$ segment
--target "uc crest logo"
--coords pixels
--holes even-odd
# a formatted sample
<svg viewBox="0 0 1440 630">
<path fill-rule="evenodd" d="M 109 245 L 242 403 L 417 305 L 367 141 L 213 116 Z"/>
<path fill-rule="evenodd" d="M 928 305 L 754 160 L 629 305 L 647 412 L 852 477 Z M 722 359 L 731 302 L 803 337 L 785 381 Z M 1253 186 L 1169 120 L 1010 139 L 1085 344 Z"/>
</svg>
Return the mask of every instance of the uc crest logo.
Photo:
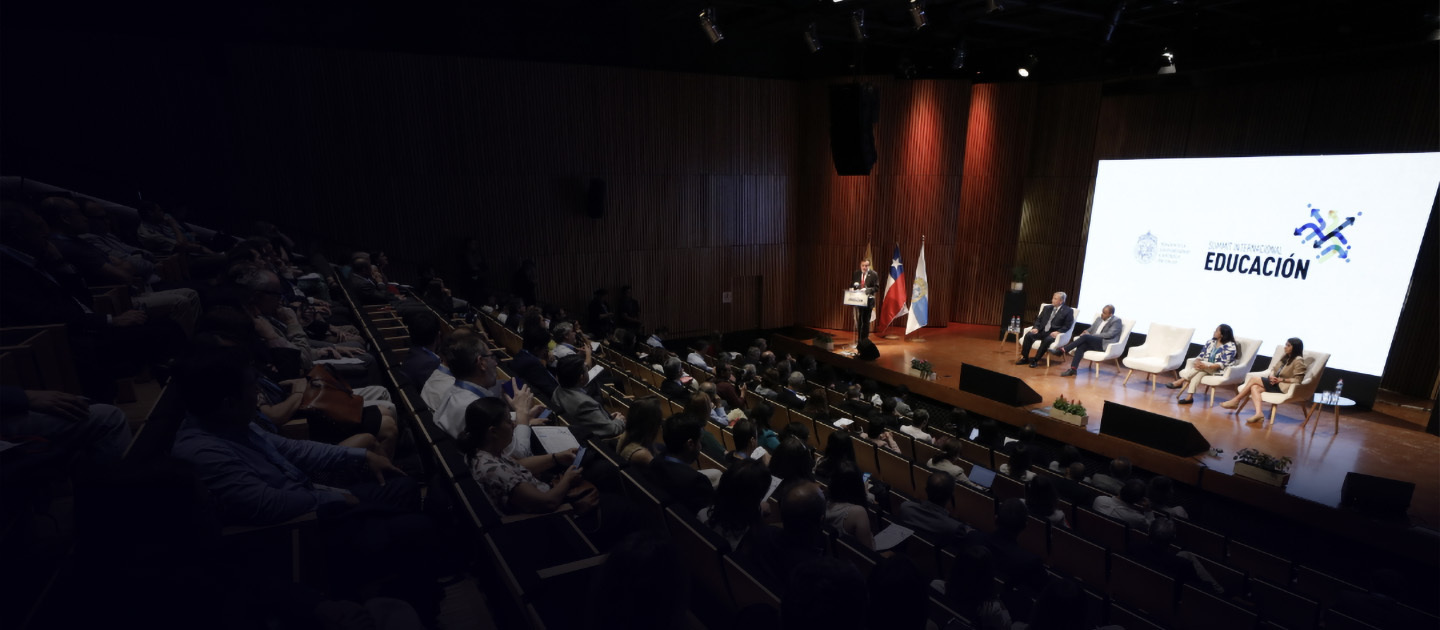
<svg viewBox="0 0 1440 630">
<path fill-rule="evenodd" d="M 1134 253 L 1136 261 L 1143 264 L 1147 264 L 1153 261 L 1155 257 L 1158 243 L 1158 238 L 1148 232 L 1138 238 L 1135 248 Z"/>
</svg>

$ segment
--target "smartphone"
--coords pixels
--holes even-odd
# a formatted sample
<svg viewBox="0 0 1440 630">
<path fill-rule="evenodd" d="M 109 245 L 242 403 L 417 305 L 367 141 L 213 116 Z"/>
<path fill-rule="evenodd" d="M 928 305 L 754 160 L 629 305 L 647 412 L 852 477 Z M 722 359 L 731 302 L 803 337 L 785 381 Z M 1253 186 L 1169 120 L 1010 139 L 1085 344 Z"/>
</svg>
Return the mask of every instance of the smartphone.
<svg viewBox="0 0 1440 630">
<path fill-rule="evenodd" d="M 506 382 L 501 386 L 507 396 L 514 397 L 519 389 L 524 388 L 524 383 L 520 378 L 516 377 Z"/>
<path fill-rule="evenodd" d="M 546 409 L 542 409 L 538 415 L 538 418 L 543 419 L 549 418 L 551 415 L 551 410 L 547 408 Z"/>
<path fill-rule="evenodd" d="M 582 445 L 577 451 L 574 462 L 573 461 L 572 465 L 577 467 L 581 465 L 588 449 Z"/>
<path fill-rule="evenodd" d="M 872 474 L 867 472 L 862 474 L 863 482 L 864 484 L 868 485 Z"/>
</svg>

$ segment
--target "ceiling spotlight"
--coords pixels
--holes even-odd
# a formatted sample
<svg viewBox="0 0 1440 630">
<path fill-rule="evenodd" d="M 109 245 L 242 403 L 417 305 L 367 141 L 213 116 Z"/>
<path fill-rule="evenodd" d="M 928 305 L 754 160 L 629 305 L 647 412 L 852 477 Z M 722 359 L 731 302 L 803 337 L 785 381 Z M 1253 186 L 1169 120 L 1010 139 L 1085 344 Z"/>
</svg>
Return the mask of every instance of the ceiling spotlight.
<svg viewBox="0 0 1440 630">
<path fill-rule="evenodd" d="M 803 34 L 803 38 L 809 51 L 815 53 L 822 49 L 822 44 L 817 34 L 817 25 L 813 22 L 808 24 Z"/>
<path fill-rule="evenodd" d="M 865 21 L 865 13 L 863 9 L 859 9 L 852 12 L 850 21 L 856 41 L 863 41 L 867 39 L 867 29 Z"/>
<path fill-rule="evenodd" d="M 962 41 L 959 45 L 955 48 L 951 63 L 951 68 L 954 70 L 959 70 L 963 68 L 965 64 L 967 55 L 966 43 Z"/>
<path fill-rule="evenodd" d="M 925 8 L 923 4 L 920 0 L 910 0 L 908 7 L 908 11 L 913 25 L 916 30 L 923 28 L 927 23 Z"/>
<path fill-rule="evenodd" d="M 714 8 L 705 8 L 699 12 L 699 22 L 700 26 L 705 33 L 710 42 L 714 44 L 724 40 L 724 36 L 718 27 L 714 18 Z"/>
<path fill-rule="evenodd" d="M 1038 65 L 1038 59 L 1035 55 L 1031 54 L 1024 59 L 1016 71 L 1020 77 L 1029 77 L 1034 67 Z"/>
</svg>

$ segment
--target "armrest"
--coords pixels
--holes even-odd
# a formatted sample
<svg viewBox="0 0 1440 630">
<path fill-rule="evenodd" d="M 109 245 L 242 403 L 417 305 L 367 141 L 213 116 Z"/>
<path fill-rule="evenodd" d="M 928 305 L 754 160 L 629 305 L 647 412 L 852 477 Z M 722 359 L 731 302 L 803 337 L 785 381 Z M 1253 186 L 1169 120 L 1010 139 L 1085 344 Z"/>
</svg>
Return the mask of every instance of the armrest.
<svg viewBox="0 0 1440 630">
<path fill-rule="evenodd" d="M 565 503 L 552 512 L 540 514 L 524 514 L 502 515 L 500 520 L 501 524 L 507 524 L 539 518 L 547 517 L 559 514 L 568 514 L 574 511 L 570 503 Z"/>
</svg>

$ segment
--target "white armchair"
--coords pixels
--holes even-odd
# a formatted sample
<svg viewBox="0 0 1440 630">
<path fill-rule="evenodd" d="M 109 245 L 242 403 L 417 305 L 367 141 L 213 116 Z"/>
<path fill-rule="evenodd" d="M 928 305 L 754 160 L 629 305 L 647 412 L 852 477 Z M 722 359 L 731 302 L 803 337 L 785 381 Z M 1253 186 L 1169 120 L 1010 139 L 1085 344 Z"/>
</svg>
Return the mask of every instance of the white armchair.
<svg viewBox="0 0 1440 630">
<path fill-rule="evenodd" d="M 1123 325 L 1121 334 L 1116 341 L 1109 344 L 1101 351 L 1087 351 L 1082 354 L 1082 359 L 1090 360 L 1093 375 L 1098 376 L 1099 363 L 1114 359 L 1117 363 L 1117 374 L 1120 367 L 1119 359 L 1124 352 L 1129 337 L 1135 324 L 1135 320 L 1122 318 Z"/>
<path fill-rule="evenodd" d="M 1303 354 L 1308 363 L 1307 371 L 1301 382 L 1282 384 L 1280 393 L 1261 393 L 1261 403 L 1271 403 L 1269 425 L 1274 426 L 1278 408 L 1283 403 L 1296 402 L 1305 413 L 1305 420 L 1307 424 L 1311 414 L 1313 398 L 1320 381 L 1320 377 L 1330 357 L 1329 353 L 1306 350 Z M 1274 351 L 1272 361 L 1277 360 L 1284 355 L 1284 344 L 1280 344 Z M 1269 375 L 1269 370 L 1250 372 L 1249 375 L 1258 378 Z M 1256 410 L 1263 414 L 1263 409 Z"/>
<path fill-rule="evenodd" d="M 1213 406 L 1215 388 L 1225 386 L 1241 385 L 1253 365 L 1263 340 L 1235 337 L 1238 351 L 1235 361 L 1223 370 L 1214 374 L 1201 377 L 1200 384 L 1207 386 L 1208 401 L 1207 406 Z M 1191 366 L 1196 359 L 1192 358 L 1186 361 L 1186 368 Z"/>
<path fill-rule="evenodd" d="M 1072 307 L 1072 323 L 1068 330 L 1061 333 L 1050 346 L 1050 348 L 1060 348 L 1069 343 L 1072 337 L 1076 323 L 1073 319 L 1074 310 Z M 1050 358 L 1051 354 L 1048 352 L 1044 352 L 1047 369 L 1050 365 Z M 1040 343 L 1039 339 L 1031 344 L 1031 350 L 1038 350 Z M 1049 302 L 1041 304 L 1037 312 L 1045 307 Z"/>
<path fill-rule="evenodd" d="M 1130 350 L 1129 354 L 1123 361 L 1123 365 L 1129 369 L 1122 385 L 1128 384 L 1128 380 L 1135 370 L 1146 372 L 1153 392 L 1156 384 L 1156 374 L 1169 370 L 1177 370 L 1183 363 L 1195 330 L 1194 328 L 1182 328 L 1161 324 L 1152 324 L 1147 332 L 1145 343 Z"/>
</svg>

